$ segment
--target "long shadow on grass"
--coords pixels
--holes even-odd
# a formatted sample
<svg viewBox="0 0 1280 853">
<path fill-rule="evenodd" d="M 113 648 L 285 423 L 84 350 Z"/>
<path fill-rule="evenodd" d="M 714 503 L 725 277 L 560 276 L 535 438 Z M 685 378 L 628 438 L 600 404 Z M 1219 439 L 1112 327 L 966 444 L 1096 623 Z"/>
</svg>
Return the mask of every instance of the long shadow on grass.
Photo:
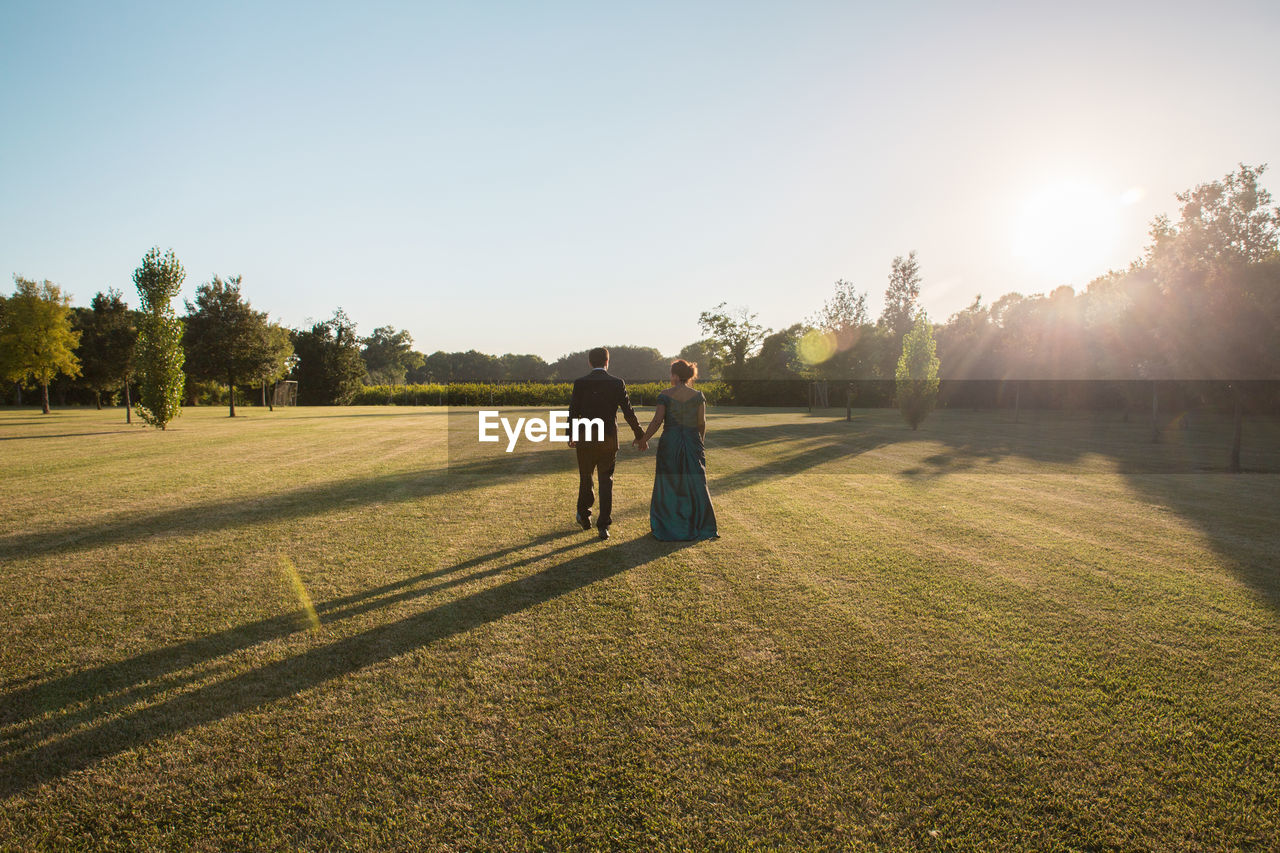
<svg viewBox="0 0 1280 853">
<path fill-rule="evenodd" d="M 52 434 L 22 435 L 20 436 L 0 436 L 0 441 L 31 440 L 92 436 L 126 434 L 130 434 L 131 430 L 125 428 L 117 430 L 74 433 Z"/>
<path fill-rule="evenodd" d="M 310 624 L 303 613 L 293 612 L 252 622 L 131 657 L 127 659 L 27 685 L 0 698 L 0 726 L 25 728 L 0 746 L 1 754 L 90 720 L 200 677 L 199 672 L 180 677 L 182 672 L 229 654 L 306 630 Z M 496 550 L 441 568 L 317 604 L 313 607 L 321 624 L 332 624 L 351 617 L 511 570 L 586 546 L 590 540 L 581 540 L 548 552 L 535 553 L 509 562 L 504 559 L 533 547 L 568 538 L 574 532 L 560 531 L 539 536 L 525 543 Z M 26 725 L 48 713 L 82 703 L 92 703 L 92 707 L 62 715 L 44 725 Z M 498 564 L 473 573 L 466 571 L 491 563 Z"/>
<path fill-rule="evenodd" d="M 1225 424 L 1206 420 L 1193 430 L 1172 429 L 1152 444 L 1148 426 L 1095 417 L 1053 416 L 1016 424 L 994 416 L 953 416 L 947 424 L 936 419 L 916 433 L 888 418 L 850 423 L 833 420 L 718 430 L 709 435 L 707 451 L 713 497 L 771 480 L 827 470 L 842 476 L 861 473 L 891 473 L 923 484 L 961 473 L 1007 478 L 1035 474 L 1088 475 L 1092 472 L 1122 475 L 1138 497 L 1166 507 L 1196 527 L 1237 576 L 1274 611 L 1280 612 L 1280 537 L 1275 533 L 1274 519 L 1280 516 L 1280 455 L 1276 450 L 1277 423 L 1259 418 L 1253 421 L 1246 440 L 1245 475 L 1225 473 L 1229 433 Z M 902 469 L 900 460 L 874 457 L 876 450 L 909 441 L 931 441 L 944 447 Z M 762 459 L 758 464 L 731 466 L 737 450 Z"/>
<path fill-rule="evenodd" d="M 888 473 L 923 482 L 959 473 L 991 470 L 996 477 L 1031 473 L 1078 473 L 1101 458 L 1105 470 L 1125 475 L 1138 493 L 1169 508 L 1197 526 L 1254 590 L 1280 611 L 1280 575 L 1274 558 L 1259 557 L 1259 514 L 1280 515 L 1280 491 L 1273 473 L 1245 488 L 1246 479 L 1224 473 L 1226 433 L 1208 422 L 1200 431 L 1170 433 L 1162 443 L 1152 445 L 1147 427 L 1103 418 L 1077 419 L 1057 417 L 1015 424 L 997 414 L 941 413 L 915 433 L 887 413 L 861 414 L 853 421 L 815 416 L 788 423 L 711 429 L 707 449 L 712 495 L 718 499 L 761 482 L 812 472 Z M 209 502 L 150 513 L 129 513 L 46 532 L 21 532 L 0 537 L 0 559 L 72 552 L 100 546 L 141 541 L 158 534 L 196 535 L 213 530 L 243 529 L 377 503 L 395 503 L 490 487 L 519 486 L 527 477 L 561 473 L 566 479 L 566 496 L 571 492 L 574 467 L 571 453 L 541 450 L 513 459 L 504 455 L 458 461 L 445 467 L 310 485 L 261 497 Z M 1268 472 L 1280 471 L 1280 456 L 1273 450 L 1275 425 L 1258 420 L 1246 440 L 1245 468 Z M 891 454 L 875 454 L 881 448 L 912 441 L 936 441 L 943 449 L 899 471 Z M 618 476 L 632 476 L 634 461 L 623 451 Z"/>
<path fill-rule="evenodd" d="M 540 572 L 479 591 L 422 612 L 303 653 L 182 694 L 166 701 L 115 717 L 120 708 L 95 706 L 88 719 L 78 716 L 39 736 L 38 740 L 57 739 L 40 745 L 20 745 L 16 752 L 0 759 L 0 797 L 8 797 L 160 738 L 255 708 L 483 625 L 667 556 L 693 543 L 664 543 L 647 536 L 600 547 L 585 541 L 459 579 L 459 583 L 532 563 L 584 546 L 591 550 L 568 558 Z M 43 712 L 41 698 L 61 706 L 64 692 L 86 699 L 96 678 L 137 685 L 198 661 L 207 661 L 249 644 L 296 631 L 300 627 L 296 614 L 280 620 L 267 620 L 52 682 L 6 697 L 6 709 L 11 698 L 22 703 L 26 714 Z M 327 603 L 325 611 L 415 582 L 411 579 Z M 457 571 L 529 546 L 490 553 L 422 577 Z M 134 692 L 126 705 L 146 697 Z M 174 689 L 172 680 L 163 689 Z"/>
<path fill-rule="evenodd" d="M 372 504 L 397 503 L 520 482 L 530 476 L 558 473 L 573 477 L 576 492 L 576 467 L 570 454 L 541 451 L 527 454 L 514 463 L 510 458 L 482 458 L 437 468 L 319 483 L 259 496 L 189 504 L 156 512 L 121 513 L 87 524 L 70 524 L 55 530 L 22 532 L 0 536 L 0 560 L 47 554 L 71 553 L 103 546 L 138 542 L 157 535 L 194 535 L 210 531 L 254 527 Z"/>
</svg>

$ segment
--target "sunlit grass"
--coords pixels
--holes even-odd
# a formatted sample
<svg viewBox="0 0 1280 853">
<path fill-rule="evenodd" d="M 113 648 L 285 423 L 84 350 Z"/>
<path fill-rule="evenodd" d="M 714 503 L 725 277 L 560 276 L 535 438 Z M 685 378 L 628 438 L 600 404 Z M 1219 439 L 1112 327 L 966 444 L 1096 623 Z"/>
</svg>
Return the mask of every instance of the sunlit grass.
<svg viewBox="0 0 1280 853">
<path fill-rule="evenodd" d="M 410 407 L 276 411 L 189 410 L 165 433 L 124 426 L 117 411 L 0 412 L 0 550 L 4 640 L 0 647 L 0 848 L 714 849 L 841 848 L 1268 848 L 1280 834 L 1280 582 L 1280 489 L 1274 473 L 1226 475 L 1222 426 L 1203 417 L 1151 444 L 1148 426 L 1083 415 L 938 412 L 915 434 L 891 411 L 843 412 L 712 411 L 708 456 L 722 540 L 682 547 L 645 538 L 652 455 L 619 457 L 613 541 L 603 545 L 571 524 L 576 478 L 569 451 L 544 449 L 497 461 L 448 456 L 443 411 Z M 1275 424 L 1249 423 L 1244 468 L 1277 472 Z"/>
</svg>

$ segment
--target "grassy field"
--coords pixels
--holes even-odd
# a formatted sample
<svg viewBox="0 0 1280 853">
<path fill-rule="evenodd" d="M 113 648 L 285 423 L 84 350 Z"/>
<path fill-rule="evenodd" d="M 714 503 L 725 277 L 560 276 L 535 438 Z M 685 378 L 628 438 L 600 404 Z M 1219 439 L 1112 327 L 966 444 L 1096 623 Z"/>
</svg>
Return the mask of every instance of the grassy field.
<svg viewBox="0 0 1280 853">
<path fill-rule="evenodd" d="M 1152 446 L 1146 426 L 1080 415 L 939 412 L 914 433 L 891 411 L 817 413 L 716 409 L 710 417 L 707 455 L 722 539 L 685 546 L 646 537 L 653 455 L 620 454 L 612 542 L 600 543 L 571 524 L 577 472 L 564 448 L 485 458 L 462 453 L 463 421 L 435 408 L 262 409 L 188 410 L 166 433 L 125 426 L 118 411 L 0 411 L 0 848 L 247 849 L 1274 849 L 1280 837 L 1280 430 L 1273 422 L 1247 425 L 1243 475 L 1226 475 L 1220 425 L 1194 417 Z"/>
</svg>

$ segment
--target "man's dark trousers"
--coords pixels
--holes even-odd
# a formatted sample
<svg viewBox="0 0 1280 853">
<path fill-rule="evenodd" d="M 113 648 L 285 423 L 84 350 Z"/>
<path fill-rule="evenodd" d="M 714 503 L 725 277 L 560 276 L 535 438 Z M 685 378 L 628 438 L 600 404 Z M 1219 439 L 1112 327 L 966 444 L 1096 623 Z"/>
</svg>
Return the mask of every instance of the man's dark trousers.
<svg viewBox="0 0 1280 853">
<path fill-rule="evenodd" d="M 598 474 L 600 497 L 599 513 L 597 521 L 597 527 L 610 527 L 611 520 L 613 477 L 618 449 L 617 433 L 605 436 L 604 442 L 579 442 L 575 448 L 580 476 L 577 512 L 583 519 L 589 519 L 589 512 L 594 502 L 593 483 L 593 471 Z"/>
</svg>

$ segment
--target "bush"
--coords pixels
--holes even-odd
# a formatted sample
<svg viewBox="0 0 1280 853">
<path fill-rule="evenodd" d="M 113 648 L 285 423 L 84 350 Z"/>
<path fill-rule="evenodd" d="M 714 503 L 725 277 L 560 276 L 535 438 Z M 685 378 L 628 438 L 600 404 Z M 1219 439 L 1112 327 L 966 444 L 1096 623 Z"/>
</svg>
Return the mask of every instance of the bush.
<svg viewBox="0 0 1280 853">
<path fill-rule="evenodd" d="M 382 405 L 522 406 L 568 407 L 572 392 L 572 383 L 470 383 L 395 385 L 373 385 L 361 387 L 350 401 L 352 405 Z M 650 382 L 628 385 L 632 405 L 651 406 L 655 404 L 659 393 L 669 387 L 667 382 Z M 730 403 L 729 390 L 722 382 L 708 382 L 695 385 L 704 393 L 710 406 Z"/>
</svg>

